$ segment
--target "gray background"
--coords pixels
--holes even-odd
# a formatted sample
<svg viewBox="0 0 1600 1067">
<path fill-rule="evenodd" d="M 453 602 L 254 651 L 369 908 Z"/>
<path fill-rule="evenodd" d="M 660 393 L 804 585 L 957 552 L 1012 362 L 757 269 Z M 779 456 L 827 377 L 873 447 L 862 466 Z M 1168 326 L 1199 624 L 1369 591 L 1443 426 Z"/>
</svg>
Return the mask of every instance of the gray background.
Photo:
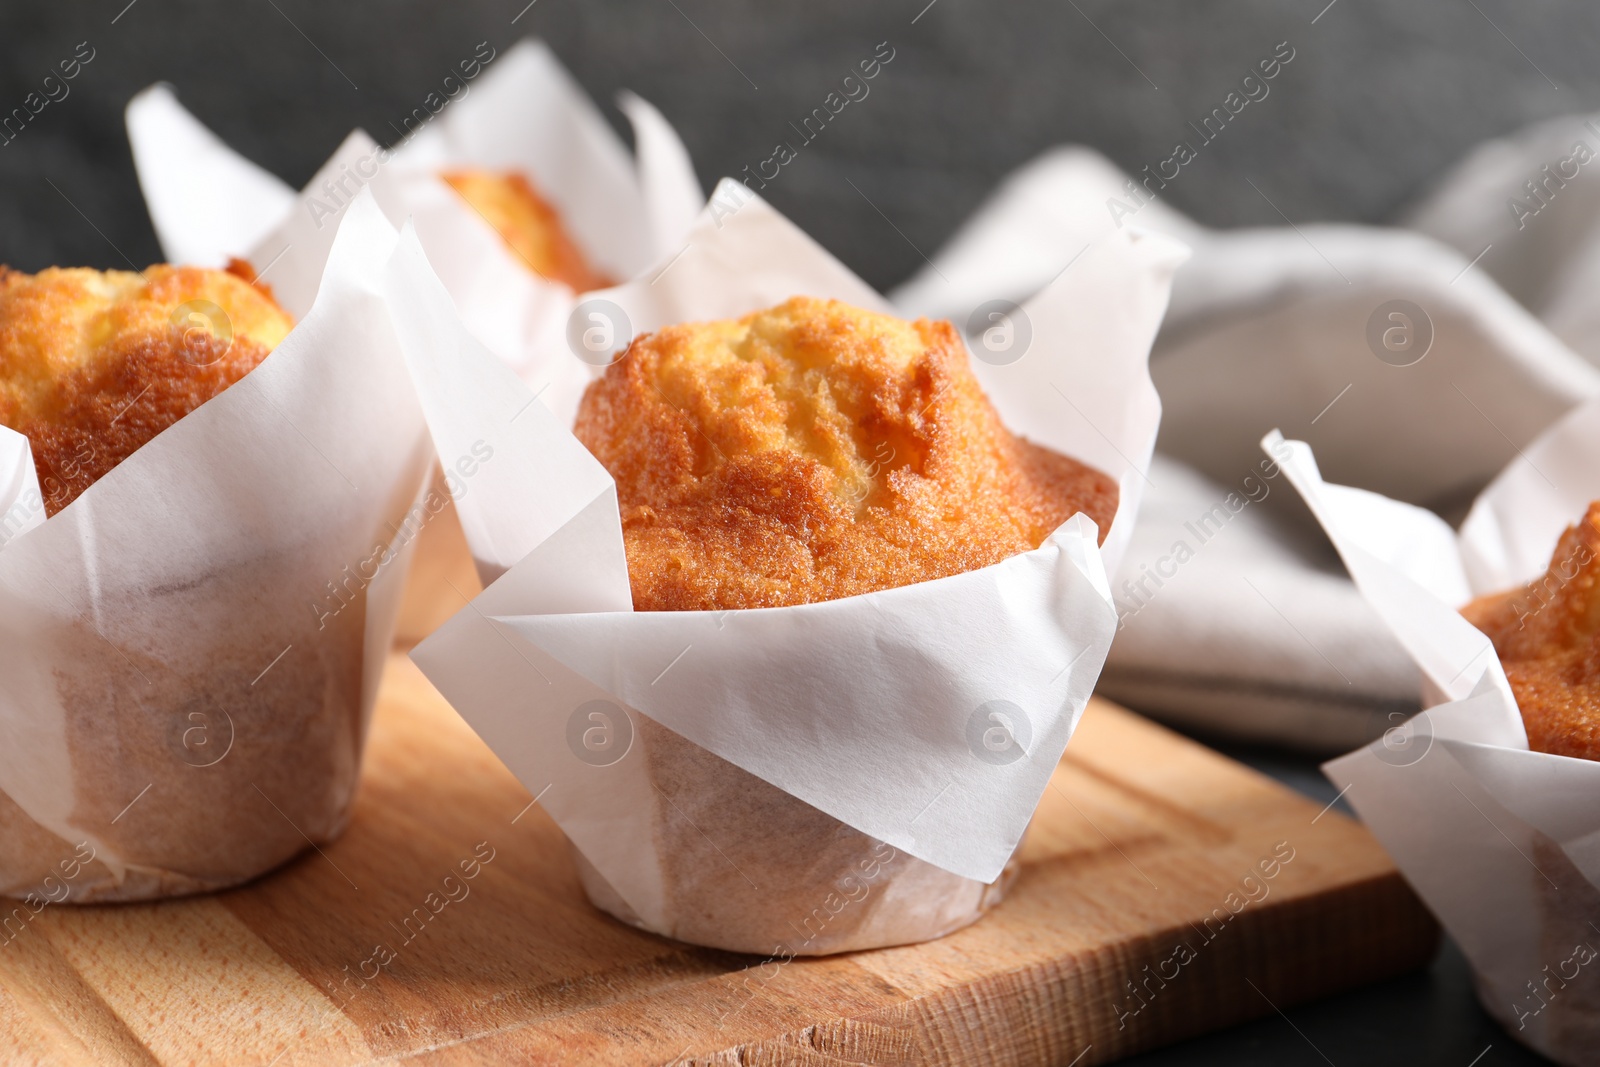
<svg viewBox="0 0 1600 1067">
<path fill-rule="evenodd" d="M 768 0 L 538 0 L 512 25 L 527 0 L 463 0 L 452 3 L 150 0 L 6 1 L 0 17 L 0 114 L 8 113 L 83 39 L 98 52 L 63 102 L 50 104 L 0 155 L 0 260 L 25 270 L 52 264 L 126 266 L 116 248 L 141 267 L 160 255 L 137 193 L 121 117 L 128 96 L 157 79 L 173 82 L 188 107 L 233 145 L 298 187 L 354 125 L 392 141 L 399 123 L 480 40 L 502 49 L 527 32 L 543 36 L 622 128 L 610 101 L 625 86 L 655 102 L 684 135 L 705 185 L 757 162 L 881 40 L 896 48 L 896 60 L 763 193 L 869 281 L 884 288 L 911 274 L 1007 171 L 1060 142 L 1091 144 L 1131 171 L 1161 159 L 1280 40 L 1297 51 L 1265 100 L 1251 106 L 1168 187 L 1168 200 L 1204 222 L 1222 225 L 1281 222 L 1247 177 L 1293 220 L 1387 220 L 1474 142 L 1538 118 L 1600 105 L 1600 11 L 1576 0 L 1447 0 L 1382 4 L 1366 0 L 1233 0 L 1213 3 L 1087 0 L 959 0 L 775 4 Z"/>
<path fill-rule="evenodd" d="M 481 40 L 502 50 L 524 34 L 542 35 L 622 129 L 610 100 L 625 86 L 655 102 L 684 136 L 705 185 L 761 160 L 881 40 L 897 51 L 863 102 L 850 105 L 763 194 L 871 282 L 885 289 L 915 271 L 1006 172 L 1058 142 L 1090 144 L 1131 172 L 1159 160 L 1281 40 L 1297 51 L 1264 100 L 1251 105 L 1166 191 L 1173 205 L 1211 225 L 1280 224 L 1267 196 L 1293 220 L 1388 221 L 1474 143 L 1545 116 L 1600 107 L 1600 7 L 1571 0 L 1434 0 L 1380 5 L 1370 0 L 1171 2 L 1088 0 L 813 2 L 780 8 L 770 0 L 536 0 L 469 0 L 452 3 L 149 0 L 7 1 L 0 13 L 0 116 L 8 113 L 85 39 L 97 52 L 62 102 L 49 104 L 0 154 L 0 261 L 28 271 L 48 265 L 141 266 L 160 258 L 134 179 L 121 114 L 128 96 L 156 80 L 172 81 L 187 106 L 229 143 L 299 187 L 354 125 L 393 141 L 399 124 Z M 1257 1022 L 1139 1059 L 1148 1064 L 1423 1063 L 1464 1067 L 1536 1062 L 1475 1007 L 1461 956 L 1449 945 L 1430 970 Z M 1333 793 L 1307 761 L 1236 749 L 1232 753 L 1326 801 Z"/>
</svg>

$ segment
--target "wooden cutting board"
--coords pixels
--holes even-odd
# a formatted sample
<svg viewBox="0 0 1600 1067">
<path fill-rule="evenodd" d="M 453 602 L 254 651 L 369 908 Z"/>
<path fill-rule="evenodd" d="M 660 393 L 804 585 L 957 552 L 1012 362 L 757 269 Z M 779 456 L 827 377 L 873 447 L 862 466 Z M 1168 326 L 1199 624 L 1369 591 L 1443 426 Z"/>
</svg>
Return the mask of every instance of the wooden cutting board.
<svg viewBox="0 0 1600 1067">
<path fill-rule="evenodd" d="M 1101 700 L 1092 703 L 1046 793 L 1022 853 L 1022 872 L 1005 902 L 976 925 L 932 944 L 780 964 L 661 940 L 613 921 L 585 903 L 565 841 L 541 808 L 405 659 L 390 662 L 351 828 L 339 841 L 237 891 L 156 905 L 49 906 L 0 955 L 0 1062 L 344 1064 L 396 1059 L 430 1063 L 695 1064 L 1096 1064 L 1419 967 L 1435 952 L 1437 928 L 1372 838 L 1361 828 L 1239 765 Z M 440 891 L 443 876 L 484 857 L 461 900 L 427 906 L 438 913 L 404 940 L 399 920 Z M 395 955 L 364 987 L 352 978 L 381 942 Z"/>
</svg>

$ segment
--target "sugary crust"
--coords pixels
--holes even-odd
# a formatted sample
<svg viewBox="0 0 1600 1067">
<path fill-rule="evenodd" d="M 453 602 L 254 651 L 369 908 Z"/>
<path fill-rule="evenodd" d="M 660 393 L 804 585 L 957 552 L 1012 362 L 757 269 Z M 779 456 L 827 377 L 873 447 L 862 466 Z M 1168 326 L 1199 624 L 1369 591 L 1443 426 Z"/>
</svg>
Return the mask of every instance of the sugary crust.
<svg viewBox="0 0 1600 1067">
<path fill-rule="evenodd" d="M 54 514 L 153 437 L 231 385 L 260 363 L 292 328 L 292 321 L 265 288 L 253 285 L 246 266 L 233 272 L 159 265 L 140 273 L 52 267 L 32 276 L 0 267 L 0 422 L 30 438 L 47 513 Z"/>
<path fill-rule="evenodd" d="M 567 232 L 554 208 L 536 191 L 526 177 L 516 172 L 493 172 L 477 170 L 459 170 L 442 173 L 441 178 L 450 186 L 499 233 L 506 245 L 534 272 L 546 278 L 564 283 L 579 292 L 606 287 L 614 283 L 590 267 L 582 253 Z"/>
<path fill-rule="evenodd" d="M 961 340 L 950 323 L 900 320 L 831 301 L 796 298 L 744 319 L 674 326 L 641 337 L 584 393 L 575 432 L 617 480 L 635 608 L 642 610 L 755 608 L 815 602 L 934 579 L 982 567 L 1037 547 L 1051 531 L 1079 510 L 1088 513 L 1106 535 L 1119 493 L 1113 479 L 1078 462 L 1008 433 L 971 372 Z"/>
<path fill-rule="evenodd" d="M 1527 586 L 1477 599 L 1462 609 L 1462 614 L 1491 639 L 1504 666 L 1523 717 L 1532 749 L 1586 759 L 1600 759 L 1600 502 L 1594 502 L 1581 522 L 1567 529 L 1559 541 L 1546 574 Z"/>
</svg>

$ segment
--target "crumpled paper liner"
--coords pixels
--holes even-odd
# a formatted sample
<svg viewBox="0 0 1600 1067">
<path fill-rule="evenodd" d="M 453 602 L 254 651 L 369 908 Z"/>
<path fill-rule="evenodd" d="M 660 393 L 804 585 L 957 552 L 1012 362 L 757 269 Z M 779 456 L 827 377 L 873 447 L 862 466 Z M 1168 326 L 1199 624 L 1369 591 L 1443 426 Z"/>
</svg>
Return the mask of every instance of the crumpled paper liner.
<svg viewBox="0 0 1600 1067">
<path fill-rule="evenodd" d="M 1529 446 L 1479 497 L 1458 535 L 1433 513 L 1368 492 L 1324 482 L 1307 445 L 1272 434 L 1263 442 L 1319 519 L 1359 587 L 1415 660 L 1425 679 L 1426 711 L 1404 722 L 1397 718 L 1383 738 L 1324 767 L 1468 957 L 1484 1008 L 1520 1041 L 1563 1064 L 1594 1064 L 1600 1045 L 1600 831 L 1600 763 L 1530 750 L 1513 694 L 1490 641 L 1457 613 L 1470 598 L 1515 587 L 1544 573 L 1559 536 L 1600 492 L 1600 401 L 1572 411 Z"/>
<path fill-rule="evenodd" d="M 25 438 L 5 430 L 0 456 L 13 492 L 0 500 L 0 511 L 28 521 L 0 550 L 0 868 L 0 893 L 52 900 L 133 900 L 220 888 L 254 877 L 344 829 L 409 555 L 407 523 L 432 454 L 381 289 L 395 233 L 370 204 L 358 205 L 339 232 L 316 303 L 274 353 L 242 380 L 152 440 L 55 516 L 44 521 Z"/>
<path fill-rule="evenodd" d="M 1018 358 L 974 365 L 1010 428 L 1092 464 L 1118 478 L 1122 500 L 1102 552 L 1093 523 L 1076 515 L 1036 550 L 964 575 L 840 600 L 759 611 L 633 612 L 613 482 L 567 429 L 579 395 L 556 384 L 539 400 L 446 321 L 404 331 L 429 342 L 410 353 L 437 450 L 446 455 L 493 425 L 517 427 L 491 480 L 459 509 L 487 589 L 412 653 L 417 664 L 547 809 L 583 856 L 584 881 L 597 905 L 642 928 L 730 950 L 808 955 L 929 939 L 973 920 L 998 898 L 1004 872 L 1091 691 L 1116 623 L 1104 568 L 1125 546 L 1160 416 L 1145 360 L 1182 247 L 1160 237 L 1117 234 L 1013 316 L 1033 338 Z M 595 294 L 623 312 L 636 334 L 672 322 L 740 315 L 804 293 L 880 310 L 883 300 L 741 185 L 723 182 L 681 253 L 633 284 Z M 824 931 L 794 925 L 820 907 L 831 919 Z M 893 856 L 865 886 L 859 877 L 875 856 Z M 1001 705 L 1015 722 L 983 717 Z M 420 292 L 405 307 L 429 304 Z"/>
</svg>

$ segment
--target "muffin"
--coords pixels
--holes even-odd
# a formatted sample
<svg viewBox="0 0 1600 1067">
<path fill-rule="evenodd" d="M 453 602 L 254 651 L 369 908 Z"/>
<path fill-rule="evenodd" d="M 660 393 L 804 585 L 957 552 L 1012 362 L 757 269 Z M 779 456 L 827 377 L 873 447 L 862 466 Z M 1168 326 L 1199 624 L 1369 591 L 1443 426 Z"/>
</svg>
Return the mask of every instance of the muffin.
<svg viewBox="0 0 1600 1067">
<path fill-rule="evenodd" d="M 228 271 L 158 265 L 141 273 L 53 267 L 32 275 L 0 267 L 0 423 L 30 438 L 47 514 L 54 515 L 149 440 L 247 374 L 286 336 L 294 324 L 265 288 L 254 285 L 248 266 L 239 262 Z"/>
<path fill-rule="evenodd" d="M 574 431 L 617 481 L 635 610 L 713 610 L 801 605 L 960 574 L 1038 547 L 1055 528 L 1081 510 L 1097 523 L 1102 541 L 1117 507 L 1118 487 L 1108 475 L 1010 434 L 971 372 L 960 336 L 948 322 L 908 322 L 832 301 L 798 298 L 738 320 L 674 326 L 641 337 L 586 390 Z"/>
<path fill-rule="evenodd" d="M 1594 502 L 1578 525 L 1569 527 L 1560 538 L 1546 574 L 1523 587 L 1473 600 L 1461 613 L 1491 639 L 1506 672 L 1523 719 L 1531 750 L 1591 760 L 1600 759 L 1600 502 Z"/>
<path fill-rule="evenodd" d="M 581 251 L 570 237 L 553 207 L 537 192 L 525 176 L 514 171 L 496 172 L 464 168 L 439 175 L 498 233 L 508 248 L 533 272 L 550 280 L 560 282 L 579 292 L 607 287 L 614 282 L 590 267 Z"/>
<path fill-rule="evenodd" d="M 243 266 L 227 271 L 155 265 L 142 273 L 64 269 L 0 274 L 0 421 L 30 438 L 50 519 L 0 552 L 0 746 L 18 746 L 43 773 L 7 775 L 0 790 L 0 894 L 82 902 L 149 899 L 236 885 L 338 835 L 348 822 L 377 675 L 371 668 L 386 647 L 405 553 L 388 535 L 414 499 L 422 477 L 421 412 L 406 408 L 409 380 L 380 377 L 395 358 L 359 335 L 359 317 L 338 314 L 338 289 L 323 328 L 283 364 L 280 396 L 317 389 L 381 398 L 381 408 L 295 411 L 295 420 L 224 394 L 287 338 L 293 322 Z M 338 477 L 311 441 L 324 439 L 320 417 L 365 429 L 341 461 L 366 472 L 358 486 Z M 150 465 L 129 475 L 132 491 L 73 501 L 141 448 Z M 239 419 L 209 418 L 197 437 L 174 436 L 209 401 L 232 402 Z M 348 256 L 336 243 L 329 270 L 352 271 Z"/>
<path fill-rule="evenodd" d="M 1110 476 L 1009 433 L 970 370 L 961 339 L 950 323 L 902 320 L 826 300 L 799 298 L 737 320 L 681 325 L 640 337 L 584 394 L 574 432 L 616 480 L 634 605 L 640 611 L 764 608 L 811 603 L 947 577 L 1033 550 L 1074 513 L 1086 512 L 1105 535 L 1116 509 L 1119 489 Z M 876 840 L 646 718 L 639 719 L 636 739 L 652 789 L 651 826 L 662 868 L 659 884 L 672 937 L 736 951 L 812 955 L 932 939 L 969 924 L 1000 899 L 1012 869 L 991 885 L 960 877 Z M 578 869 L 592 901 L 627 922 L 639 919 L 581 854 Z"/>
</svg>

